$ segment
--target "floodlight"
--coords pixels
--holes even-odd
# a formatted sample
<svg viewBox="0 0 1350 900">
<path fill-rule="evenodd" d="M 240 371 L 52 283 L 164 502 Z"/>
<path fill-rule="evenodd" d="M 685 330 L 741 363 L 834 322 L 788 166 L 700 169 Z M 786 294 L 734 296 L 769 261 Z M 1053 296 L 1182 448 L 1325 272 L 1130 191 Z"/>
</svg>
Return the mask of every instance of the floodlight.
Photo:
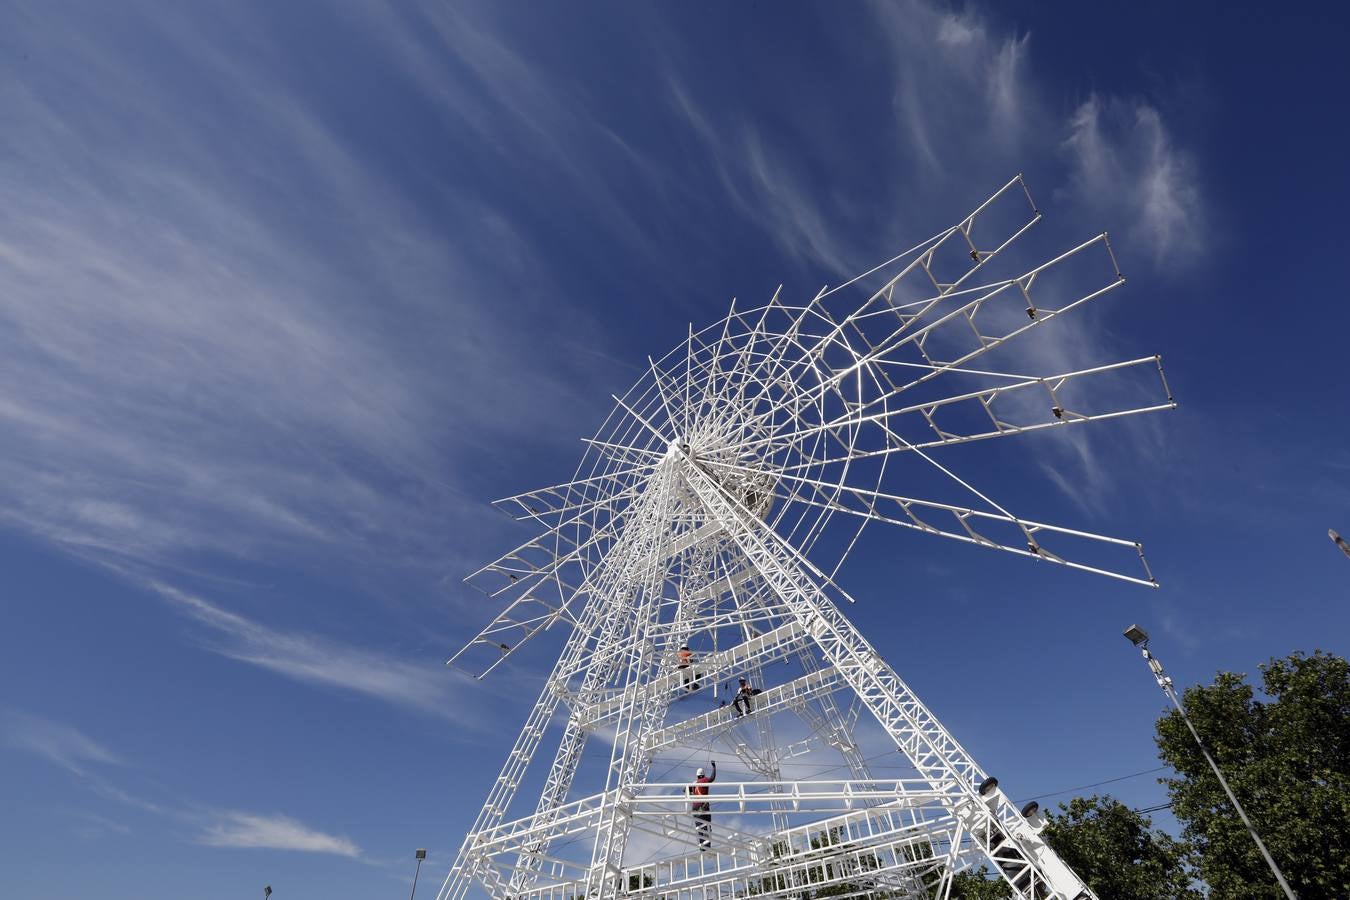
<svg viewBox="0 0 1350 900">
<path fill-rule="evenodd" d="M 426 858 L 426 850 L 422 848 L 415 849 L 416 864 L 412 888 L 410 894 L 410 900 L 415 900 L 415 894 L 422 861 Z"/>
<path fill-rule="evenodd" d="M 1149 637 L 1146 631 L 1145 631 L 1136 624 L 1133 624 L 1123 632 L 1124 636 L 1132 642 L 1135 646 L 1139 646 L 1147 644 Z"/>
</svg>

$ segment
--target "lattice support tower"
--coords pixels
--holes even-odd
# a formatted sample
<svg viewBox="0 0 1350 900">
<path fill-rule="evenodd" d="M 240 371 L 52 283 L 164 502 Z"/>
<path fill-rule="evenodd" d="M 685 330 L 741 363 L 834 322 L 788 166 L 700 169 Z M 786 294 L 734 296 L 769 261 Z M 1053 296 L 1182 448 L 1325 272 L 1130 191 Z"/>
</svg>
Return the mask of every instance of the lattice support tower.
<svg viewBox="0 0 1350 900">
<path fill-rule="evenodd" d="M 1042 217 L 1020 175 L 956 224 L 848 282 L 794 304 L 777 292 L 762 306 L 732 310 L 649 365 L 591 440 L 571 481 L 497 501 L 500 507 L 540 533 L 466 579 L 500 606 L 495 618 L 449 662 L 482 678 L 554 625 L 568 631 L 556 661 L 438 896 L 458 900 L 473 891 L 495 898 L 807 898 L 815 895 L 947 899 L 955 873 L 981 865 L 1025 900 L 1085 900 L 1096 896 L 1042 839 L 1040 813 L 1017 807 L 842 612 L 852 599 L 839 584 L 841 566 L 870 522 L 883 523 L 1120 581 L 1157 587 L 1139 543 L 1017 516 L 938 457 L 958 445 L 1094 423 L 1175 408 L 1158 356 L 1039 373 L 1038 360 L 1073 357 L 1073 332 L 1051 322 L 1113 292 L 1125 282 L 1107 234 L 1100 234 L 1029 268 L 1016 265 L 1014 250 Z M 1068 435 L 1024 440 L 1021 470 L 1052 469 L 1072 489 L 1062 445 Z M 720 754 L 724 767 L 706 795 L 714 824 L 700 833 L 684 777 Z M 904 779 L 878 778 L 863 748 L 867 733 L 912 773 Z M 748 714 L 732 701 L 741 676 L 753 687 Z"/>
</svg>

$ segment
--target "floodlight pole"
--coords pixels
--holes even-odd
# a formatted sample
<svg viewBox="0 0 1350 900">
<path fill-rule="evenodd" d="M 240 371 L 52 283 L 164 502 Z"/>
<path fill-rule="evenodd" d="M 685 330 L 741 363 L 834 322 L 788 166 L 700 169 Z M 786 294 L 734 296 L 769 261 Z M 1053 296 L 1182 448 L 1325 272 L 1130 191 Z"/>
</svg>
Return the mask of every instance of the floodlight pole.
<svg viewBox="0 0 1350 900">
<path fill-rule="evenodd" d="M 1161 663 L 1148 648 L 1148 635 L 1136 625 L 1126 630 L 1125 636 L 1141 649 L 1142 654 L 1159 686 L 1176 707 L 1204 757 L 1270 869 L 1283 892 L 1289 900 L 1297 900 L 1296 896 L 1250 820 L 1238 800 L 1214 759 L 1207 750 L 1174 688 L 1172 678 L 1166 674 Z"/>
<path fill-rule="evenodd" d="M 427 850 L 419 848 L 415 851 L 416 865 L 414 879 L 410 896 L 410 900 L 415 899 L 415 892 L 419 873 L 420 875 L 420 866 L 426 855 Z"/>
</svg>

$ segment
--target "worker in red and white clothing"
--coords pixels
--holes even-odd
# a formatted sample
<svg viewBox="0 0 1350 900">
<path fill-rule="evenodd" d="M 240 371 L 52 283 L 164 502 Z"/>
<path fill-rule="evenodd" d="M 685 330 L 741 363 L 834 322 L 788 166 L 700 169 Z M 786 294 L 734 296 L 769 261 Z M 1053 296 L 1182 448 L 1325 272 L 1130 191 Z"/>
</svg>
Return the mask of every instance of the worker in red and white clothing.
<svg viewBox="0 0 1350 900">
<path fill-rule="evenodd" d="M 694 799 L 691 804 L 691 813 L 694 819 L 696 832 L 698 836 L 700 850 L 708 850 L 711 846 L 711 814 L 709 801 Z M 694 783 L 687 786 L 687 793 L 692 798 L 707 797 L 709 793 L 708 785 L 716 781 L 716 761 L 710 761 L 711 775 L 706 774 L 702 766 L 697 769 Z"/>
</svg>

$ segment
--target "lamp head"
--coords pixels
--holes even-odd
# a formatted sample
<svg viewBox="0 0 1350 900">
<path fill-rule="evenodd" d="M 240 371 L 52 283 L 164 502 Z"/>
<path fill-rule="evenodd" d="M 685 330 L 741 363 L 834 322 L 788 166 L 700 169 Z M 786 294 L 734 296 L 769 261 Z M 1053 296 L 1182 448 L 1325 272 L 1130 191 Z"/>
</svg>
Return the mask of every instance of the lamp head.
<svg viewBox="0 0 1350 900">
<path fill-rule="evenodd" d="M 1150 636 L 1141 628 L 1137 624 L 1133 624 L 1123 632 L 1124 636 L 1131 641 L 1134 646 L 1146 646 Z"/>
<path fill-rule="evenodd" d="M 270 897 L 273 891 L 271 886 L 267 885 L 264 889 L 264 894 L 265 898 Z"/>
<path fill-rule="evenodd" d="M 425 860 L 427 853 L 426 849 L 420 848 L 415 851 L 415 858 L 418 860 Z"/>
</svg>

